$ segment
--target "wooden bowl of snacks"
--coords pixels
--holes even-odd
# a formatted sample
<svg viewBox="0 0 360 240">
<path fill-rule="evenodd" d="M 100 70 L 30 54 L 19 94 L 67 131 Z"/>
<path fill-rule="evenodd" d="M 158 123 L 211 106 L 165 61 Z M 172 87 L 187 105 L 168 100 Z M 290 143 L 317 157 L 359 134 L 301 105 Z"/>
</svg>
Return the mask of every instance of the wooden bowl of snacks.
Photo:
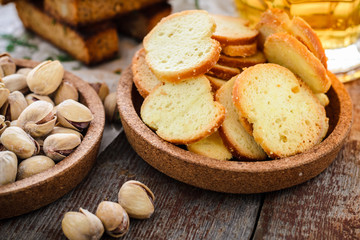
<svg viewBox="0 0 360 240">
<path fill-rule="evenodd" d="M 1 143 L 2 153 L 6 152 L 8 156 L 16 155 L 9 151 L 17 148 L 12 149 L 11 140 L 14 132 L 26 132 L 30 139 L 35 139 L 36 150 L 28 155 L 16 152 L 19 165 L 17 169 L 16 181 L 13 180 L 0 184 L 0 219 L 21 215 L 51 203 L 64 195 L 76 186 L 88 174 L 95 162 L 101 140 L 105 122 L 105 116 L 102 103 L 96 93 L 89 84 L 72 74 L 65 71 L 61 78 L 60 85 L 55 86 L 56 92 L 50 90 L 49 97 L 57 103 L 63 98 L 69 98 L 68 94 L 72 91 L 68 85 L 75 87 L 73 94 L 78 95 L 78 101 L 63 101 L 75 108 L 71 111 L 65 106 L 61 112 L 59 108 L 54 116 L 53 110 L 39 118 L 44 118 L 35 124 L 47 127 L 44 121 L 49 124 L 55 118 L 57 123 L 63 121 L 62 128 L 51 126 L 51 130 L 26 125 L 26 117 L 22 116 L 26 108 L 20 113 L 19 119 L 11 124 L 7 121 L 7 126 L 1 135 Z M 49 168 L 34 175 L 32 171 L 39 171 L 38 167 L 29 161 L 30 157 L 39 154 L 47 155 L 41 157 L 50 161 Z M 23 69 L 22 74 L 27 74 L 26 68 L 34 68 L 40 63 L 29 60 L 15 59 L 16 71 Z M 30 91 L 21 88 L 21 92 L 25 93 L 29 105 L 45 101 L 35 101 L 36 98 L 48 98 L 43 96 L 33 95 L 27 95 Z M 31 91 L 38 93 L 36 89 L 27 81 L 28 86 Z M 13 113 L 5 113 L 7 120 L 12 120 Z M 44 111 L 48 107 L 38 107 L 31 110 L 35 112 L 40 109 Z M 65 95 L 58 93 L 60 88 L 65 88 Z M 10 87 L 10 85 L 4 76 L 5 87 Z M 81 113 L 74 117 L 71 113 L 77 111 Z M 43 75 L 38 72 L 28 74 Z M 39 153 L 37 143 L 42 148 Z M 52 109 L 51 104 L 44 104 Z M 2 113 L 6 112 L 3 105 Z M 79 131 L 83 135 L 82 140 Z M 49 95 L 45 93 L 41 95 Z M 70 146 L 70 142 L 74 144 Z"/>
<path fill-rule="evenodd" d="M 343 85 L 333 74 L 329 73 L 333 84 L 327 94 L 331 102 L 326 108 L 326 112 L 329 119 L 329 130 L 324 140 L 307 151 L 290 157 L 260 161 L 240 161 L 236 159 L 229 161 L 220 161 L 193 153 L 163 140 L 154 133 L 150 128 L 145 125 L 139 116 L 140 109 L 143 99 L 138 93 L 133 83 L 133 77 L 130 67 L 122 73 L 117 92 L 117 103 L 123 127 L 129 141 L 134 149 L 145 161 L 158 170 L 171 177 L 182 182 L 201 188 L 216 191 L 230 193 L 242 193 L 247 194 L 273 191 L 290 187 L 304 182 L 318 175 L 333 162 L 342 146 L 350 130 L 352 121 L 352 106 L 350 98 Z"/>
</svg>

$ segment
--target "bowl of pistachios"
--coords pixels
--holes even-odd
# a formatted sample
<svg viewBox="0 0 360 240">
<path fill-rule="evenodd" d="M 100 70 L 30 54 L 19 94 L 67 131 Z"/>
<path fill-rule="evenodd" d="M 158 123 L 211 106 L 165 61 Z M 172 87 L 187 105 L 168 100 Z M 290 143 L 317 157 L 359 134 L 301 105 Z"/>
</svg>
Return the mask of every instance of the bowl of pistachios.
<svg viewBox="0 0 360 240">
<path fill-rule="evenodd" d="M 102 103 L 96 92 L 88 83 L 65 70 L 59 61 L 45 61 L 41 63 L 23 59 L 13 59 L 9 54 L 0 54 L 0 219 L 17 216 L 34 210 L 44 206 L 60 198 L 76 186 L 88 174 L 95 162 L 100 145 L 105 123 L 105 116 Z"/>
</svg>

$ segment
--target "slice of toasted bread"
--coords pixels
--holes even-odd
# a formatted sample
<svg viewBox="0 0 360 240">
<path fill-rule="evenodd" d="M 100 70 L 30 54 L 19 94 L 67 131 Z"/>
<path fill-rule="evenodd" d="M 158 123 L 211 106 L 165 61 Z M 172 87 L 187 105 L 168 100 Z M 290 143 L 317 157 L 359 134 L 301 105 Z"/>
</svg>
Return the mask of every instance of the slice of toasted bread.
<svg viewBox="0 0 360 240">
<path fill-rule="evenodd" d="M 241 72 L 240 69 L 231 67 L 225 66 L 219 64 L 215 64 L 206 74 L 220 79 L 227 80 L 231 79 L 234 76 L 240 73 Z"/>
<path fill-rule="evenodd" d="M 146 51 L 146 60 L 150 68 L 156 76 L 167 81 L 174 82 L 178 82 L 184 79 L 200 75 L 205 73 L 215 65 L 219 57 L 221 49 L 219 42 L 211 38 L 216 26 L 214 21 L 206 11 L 200 10 L 189 10 L 173 14 L 161 20 L 144 39 L 143 43 Z"/>
<path fill-rule="evenodd" d="M 265 55 L 261 52 L 259 50 L 256 54 L 248 57 L 231 57 L 223 55 L 220 55 L 220 57 L 218 61 L 218 64 L 231 67 L 238 68 L 242 69 L 243 68 L 252 66 L 258 64 L 267 62 L 266 61 Z"/>
<path fill-rule="evenodd" d="M 276 64 L 260 64 L 247 69 L 239 75 L 236 79 L 233 90 L 233 102 L 242 115 L 252 124 L 253 130 L 253 136 L 255 140 L 271 158 L 278 158 L 290 156 L 303 152 L 309 149 L 320 142 L 324 135 L 327 123 L 327 119 L 325 110 L 305 83 L 295 76 L 291 71 L 286 68 Z"/>
<path fill-rule="evenodd" d="M 139 93 L 143 98 L 146 98 L 149 93 L 158 85 L 162 84 L 162 83 L 152 72 L 148 66 L 145 60 L 145 51 L 142 47 L 141 49 L 137 51 L 132 60 L 132 65 L 131 67 L 133 75 L 133 79 L 135 86 L 136 86 Z"/>
<path fill-rule="evenodd" d="M 206 78 L 209 80 L 211 85 L 214 92 L 218 89 L 224 84 L 228 81 L 226 80 L 225 80 L 205 74 Z"/>
<path fill-rule="evenodd" d="M 16 6 L 19 17 L 26 28 L 31 30 L 63 50 L 69 53 L 70 55 L 86 64 L 90 65 L 115 57 L 118 53 L 118 37 L 116 27 L 110 22 L 101 23 L 80 28 L 73 28 L 57 21 L 43 11 L 42 6 L 39 1 L 30 1 L 20 0 L 16 2 Z"/>
<path fill-rule="evenodd" d="M 234 77 L 223 85 L 216 93 L 216 100 L 224 106 L 226 110 L 225 119 L 222 125 L 219 130 L 220 135 L 222 138 L 225 144 L 230 150 L 234 156 L 240 159 L 257 160 L 261 160 L 266 158 L 267 156 L 260 146 L 256 143 L 254 139 L 243 127 L 239 120 L 239 114 L 240 114 L 234 105 L 232 99 L 232 93 L 233 87 L 236 77 Z"/>
<path fill-rule="evenodd" d="M 243 19 L 239 17 L 226 16 L 220 15 L 211 15 L 216 23 L 216 31 L 214 32 L 212 37 L 221 43 L 221 44 L 230 45 L 249 44 L 255 42 L 258 32 L 256 29 L 251 29 L 248 25 L 248 21 Z"/>
<path fill-rule="evenodd" d="M 224 55 L 236 57 L 248 57 L 256 54 L 257 52 L 257 44 L 255 41 L 254 43 L 243 45 L 226 45 L 222 47 L 222 52 Z"/>
<path fill-rule="evenodd" d="M 331 81 L 327 75 L 327 72 L 324 66 L 316 56 L 309 51 L 307 47 L 294 37 L 292 35 L 285 33 L 276 33 L 269 36 L 266 41 L 264 45 L 264 52 L 266 57 L 269 62 L 276 63 L 283 66 L 288 68 L 294 73 L 300 77 L 303 81 L 307 83 L 312 90 L 316 93 L 323 93 L 327 92 L 331 85 Z"/>
<path fill-rule="evenodd" d="M 197 142 L 187 145 L 187 149 L 192 152 L 205 156 L 219 160 L 228 160 L 232 158 L 232 154 L 230 152 L 226 147 L 223 142 L 220 136 L 218 130 L 211 135 Z"/>
<path fill-rule="evenodd" d="M 325 93 L 319 93 L 315 94 L 315 95 L 321 104 L 321 105 L 325 107 L 330 103 L 329 99 Z"/>
<path fill-rule="evenodd" d="M 224 120 L 225 114 L 225 110 L 222 105 L 214 101 L 209 80 L 202 75 L 179 83 L 166 83 L 163 85 L 158 85 L 147 97 L 142 104 L 140 113 L 142 119 L 146 125 L 155 130 L 158 135 L 165 140 L 175 144 L 189 144 L 197 141 L 210 135 L 218 129 Z"/>
</svg>

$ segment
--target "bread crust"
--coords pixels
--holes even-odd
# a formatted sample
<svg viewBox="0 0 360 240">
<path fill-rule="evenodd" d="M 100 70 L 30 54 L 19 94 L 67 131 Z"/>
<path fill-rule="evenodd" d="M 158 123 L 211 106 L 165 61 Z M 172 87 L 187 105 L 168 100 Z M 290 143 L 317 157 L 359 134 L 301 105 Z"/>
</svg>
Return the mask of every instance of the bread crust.
<svg viewBox="0 0 360 240">
<path fill-rule="evenodd" d="M 231 67 L 225 66 L 219 64 L 215 64 L 207 73 L 207 75 L 211 75 L 210 76 L 225 80 L 228 80 L 235 76 L 241 72 L 240 69 Z"/>
<path fill-rule="evenodd" d="M 227 82 L 226 80 L 221 79 L 205 74 L 205 75 L 209 81 L 211 85 L 214 92 Z"/>
<path fill-rule="evenodd" d="M 218 63 L 222 65 L 237 68 L 244 68 L 252 66 L 257 64 L 264 63 L 266 62 L 266 58 L 264 54 L 262 52 L 258 51 L 256 54 L 249 57 L 231 57 L 223 55 L 220 55 L 220 59 L 219 57 Z"/>
<path fill-rule="evenodd" d="M 331 81 L 327 75 L 327 71 L 324 66 L 320 61 L 307 47 L 294 37 L 287 33 L 275 33 L 268 37 L 265 43 L 264 47 L 264 51 L 265 55 L 269 62 L 276 63 L 288 68 L 301 78 L 305 82 L 307 83 L 312 90 L 316 93 L 323 93 L 327 92 L 331 85 Z M 276 48 L 282 46 L 281 50 L 281 54 L 274 52 Z M 302 67 L 300 70 L 299 66 L 304 66 L 306 69 Z M 284 50 L 285 46 L 289 51 Z M 303 59 L 302 63 L 298 62 Z"/>
<path fill-rule="evenodd" d="M 228 45 L 222 46 L 222 53 L 225 55 L 235 57 L 246 57 L 251 56 L 256 54 L 257 50 L 257 44 L 255 41 L 254 43 L 243 45 Z"/>
</svg>

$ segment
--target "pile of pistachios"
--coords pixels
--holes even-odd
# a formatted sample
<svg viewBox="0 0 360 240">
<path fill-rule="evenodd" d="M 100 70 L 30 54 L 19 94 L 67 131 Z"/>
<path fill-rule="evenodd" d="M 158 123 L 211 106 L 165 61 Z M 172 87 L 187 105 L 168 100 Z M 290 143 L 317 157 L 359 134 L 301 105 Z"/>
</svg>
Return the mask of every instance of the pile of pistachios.
<svg viewBox="0 0 360 240">
<path fill-rule="evenodd" d="M 69 82 L 63 81 L 64 69 L 59 61 L 45 61 L 33 68 L 17 68 L 11 56 L 5 53 L 0 55 L 0 186 L 26 178 L 49 169 L 72 153 L 80 144 L 85 132 L 93 118 L 91 111 L 84 105 L 78 102 L 78 90 Z"/>
<path fill-rule="evenodd" d="M 95 214 L 92 213 L 82 208 L 80 208 L 79 212 L 66 212 L 62 221 L 62 229 L 66 237 L 71 240 L 82 239 L 96 240 L 101 238 L 104 232 L 113 237 L 122 237 L 129 231 L 130 223 L 130 218 L 141 219 L 145 219 L 150 218 L 154 211 L 154 202 L 155 198 L 153 193 L 147 186 L 140 182 L 132 180 L 124 183 L 118 193 L 118 203 L 109 201 L 102 201 L 98 206 Z"/>
</svg>

